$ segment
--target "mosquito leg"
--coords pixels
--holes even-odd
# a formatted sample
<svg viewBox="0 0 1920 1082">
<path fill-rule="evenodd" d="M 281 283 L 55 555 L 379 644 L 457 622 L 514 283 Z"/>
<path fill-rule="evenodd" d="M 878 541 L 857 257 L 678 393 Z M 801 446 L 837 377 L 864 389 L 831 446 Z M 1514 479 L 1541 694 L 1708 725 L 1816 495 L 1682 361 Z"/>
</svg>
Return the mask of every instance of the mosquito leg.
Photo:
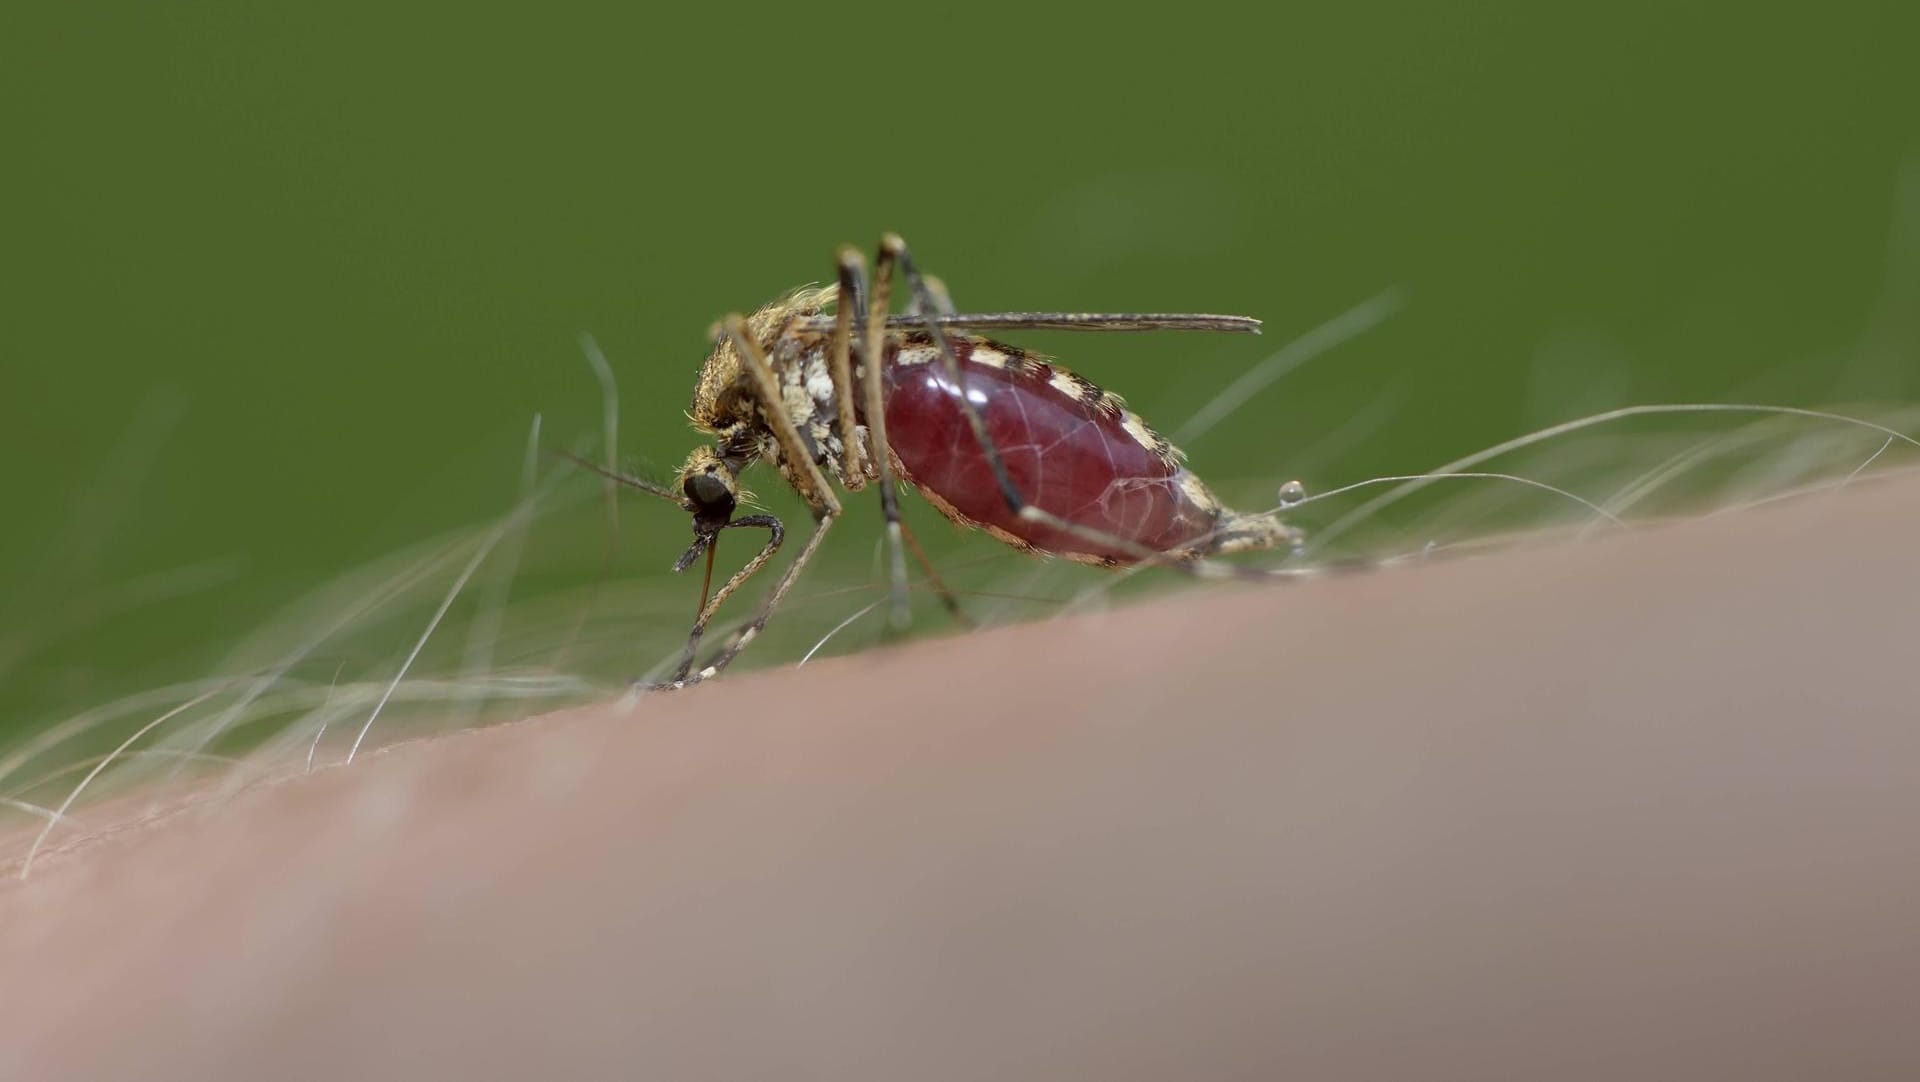
<svg viewBox="0 0 1920 1082">
<path fill-rule="evenodd" d="M 865 487 L 871 465 L 862 453 L 854 409 L 854 389 L 852 385 L 851 347 L 857 346 L 862 356 L 862 372 L 866 372 L 866 310 L 866 263 L 857 247 L 841 246 L 839 253 L 839 306 L 833 315 L 833 338 L 828 359 L 828 375 L 833 381 L 833 399 L 839 403 L 839 428 L 846 450 L 841 457 L 841 483 L 852 492 Z M 956 622 L 972 625 L 943 581 L 900 517 L 900 505 L 895 492 L 895 499 L 880 499 L 887 516 L 887 534 L 896 528 L 924 570 L 935 594 Z M 904 579 L 894 579 L 900 592 L 895 594 L 895 613 L 904 607 Z M 950 305 L 944 290 L 936 298 Z M 890 479 L 884 489 L 894 489 Z"/>
<path fill-rule="evenodd" d="M 817 550 L 832 524 L 838 517 L 837 512 L 828 512 L 821 516 L 804 546 L 783 574 L 766 600 L 748 623 L 734 632 L 707 665 L 697 671 L 677 674 L 675 681 L 655 687 L 665 689 L 681 688 L 712 678 L 725 669 L 765 626 L 773 613 L 784 600 Z"/>
<path fill-rule="evenodd" d="M 952 316 L 958 314 L 950 293 L 943 280 L 935 275 L 921 275 L 921 281 L 924 285 L 924 298 L 920 295 L 921 291 L 917 289 L 910 303 L 909 314 L 918 315 L 925 315 L 929 310 L 940 316 Z"/>
<path fill-rule="evenodd" d="M 862 307 L 865 300 L 865 263 L 857 249 L 843 246 L 838 255 L 839 290 L 829 356 L 829 374 L 837 407 L 837 419 L 844 450 L 841 457 L 843 487 L 856 492 L 865 487 L 868 469 L 858 437 L 850 345 L 857 330 L 864 340 L 865 313 Z"/>
<path fill-rule="evenodd" d="M 965 614 L 956 596 L 939 575 L 925 552 L 911 531 L 902 521 L 901 525 L 902 535 L 907 546 L 921 567 L 940 602 L 954 621 L 964 627 L 974 627 L 974 621 Z"/>
<path fill-rule="evenodd" d="M 717 610 L 744 582 L 749 576 L 760 569 L 772 556 L 784 540 L 784 526 L 778 518 L 768 515 L 754 515 L 733 520 L 722 528 L 767 528 L 770 533 L 769 539 L 758 554 L 731 577 L 719 590 L 715 591 L 703 610 L 703 620 L 709 620 Z"/>
<path fill-rule="evenodd" d="M 760 551 L 715 592 L 697 615 L 673 677 L 674 681 L 684 681 L 692 668 L 698 648 L 708 626 L 722 604 L 748 579 L 769 561 L 783 542 L 785 529 L 779 519 L 766 515 L 755 515 L 734 520 L 719 528 L 765 528 L 769 530 L 769 538 Z M 717 530 L 712 534 L 698 539 L 682 558 L 674 570 L 683 570 L 709 546 L 717 540 Z"/>
<path fill-rule="evenodd" d="M 910 614 L 901 515 L 885 421 L 883 372 L 887 315 L 890 305 L 890 261 L 883 241 L 880 263 L 870 290 L 860 373 L 869 433 L 869 444 L 880 490 L 889 554 L 891 597 L 889 616 L 891 627 L 902 628 L 909 624 Z"/>
</svg>

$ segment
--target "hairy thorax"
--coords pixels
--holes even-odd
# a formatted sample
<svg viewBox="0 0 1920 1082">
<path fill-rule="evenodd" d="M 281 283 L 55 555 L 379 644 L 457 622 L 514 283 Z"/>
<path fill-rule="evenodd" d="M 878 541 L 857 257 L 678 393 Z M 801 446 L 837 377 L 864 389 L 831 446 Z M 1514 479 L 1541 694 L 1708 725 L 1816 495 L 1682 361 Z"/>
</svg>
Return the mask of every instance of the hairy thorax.
<svg viewBox="0 0 1920 1082">
<path fill-rule="evenodd" d="M 836 400 L 827 362 L 831 336 L 799 326 L 835 300 L 835 288 L 803 289 L 761 309 L 748 319 L 748 330 L 765 350 L 775 374 L 784 411 L 794 423 L 815 463 L 830 476 L 839 476 L 847 445 L 836 421 Z M 776 467 L 790 486 L 805 491 L 805 468 L 787 460 L 754 391 L 744 364 L 732 343 L 722 334 L 703 365 L 688 415 L 696 428 L 713 435 L 719 455 L 738 471 L 763 458 Z M 864 425 L 852 437 L 864 440 Z"/>
</svg>

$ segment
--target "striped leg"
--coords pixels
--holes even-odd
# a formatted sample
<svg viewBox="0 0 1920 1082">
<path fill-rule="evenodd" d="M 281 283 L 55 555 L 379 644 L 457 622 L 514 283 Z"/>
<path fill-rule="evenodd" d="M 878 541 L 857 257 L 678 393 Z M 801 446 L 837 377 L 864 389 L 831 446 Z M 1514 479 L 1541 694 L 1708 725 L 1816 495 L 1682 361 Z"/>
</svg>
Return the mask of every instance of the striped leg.
<svg viewBox="0 0 1920 1082">
<path fill-rule="evenodd" d="M 779 579 L 767 599 L 749 622 L 734 632 L 707 665 L 695 672 L 684 672 L 677 675 L 674 681 L 653 686 L 654 689 L 678 689 L 712 678 L 724 670 L 766 625 L 773 613 L 784 600 L 818 549 L 837 515 L 830 513 L 821 516 L 803 548 Z"/>
<path fill-rule="evenodd" d="M 871 287 L 864 323 L 865 334 L 860 373 L 873 464 L 878 479 L 890 558 L 891 595 L 890 622 L 896 628 L 906 627 L 910 620 L 903 534 L 897 491 L 886 432 L 882 365 L 885 357 L 886 322 L 890 304 L 890 278 L 883 248 L 881 268 Z"/>
<path fill-rule="evenodd" d="M 860 253 L 850 246 L 843 246 L 838 254 L 838 278 L 839 290 L 829 356 L 829 373 L 837 409 L 837 417 L 844 448 L 841 458 L 843 487 L 858 492 L 867 482 L 866 450 L 857 438 L 856 403 L 850 353 L 853 342 L 857 339 L 864 357 L 865 297 L 865 265 Z"/>
<path fill-rule="evenodd" d="M 858 491 L 866 486 L 869 464 L 856 433 L 854 381 L 849 356 L 850 344 L 857 343 L 863 359 L 862 372 L 868 370 L 864 363 L 867 346 L 865 338 L 867 292 L 864 260 L 857 249 L 843 245 L 838 255 L 839 296 L 829 354 L 829 372 L 833 385 L 839 423 L 846 451 L 842 456 L 842 483 L 849 491 Z M 897 498 L 882 501 L 889 537 L 897 529 L 909 552 L 915 557 L 944 608 L 956 622 L 970 627 L 972 623 L 901 519 Z M 905 581 L 894 580 L 894 612 L 904 607 Z M 951 312 L 951 303 L 943 288 L 936 285 L 935 299 L 943 312 Z"/>
<path fill-rule="evenodd" d="M 715 543 L 719 530 L 738 528 L 764 528 L 769 530 L 769 537 L 762 549 L 713 594 L 697 615 L 673 677 L 676 686 L 684 684 L 687 680 L 706 629 L 722 604 L 748 579 L 769 561 L 783 542 L 785 528 L 778 518 L 768 515 L 756 515 L 732 520 L 709 534 L 698 538 L 676 564 L 674 571 L 683 571 Z"/>
</svg>

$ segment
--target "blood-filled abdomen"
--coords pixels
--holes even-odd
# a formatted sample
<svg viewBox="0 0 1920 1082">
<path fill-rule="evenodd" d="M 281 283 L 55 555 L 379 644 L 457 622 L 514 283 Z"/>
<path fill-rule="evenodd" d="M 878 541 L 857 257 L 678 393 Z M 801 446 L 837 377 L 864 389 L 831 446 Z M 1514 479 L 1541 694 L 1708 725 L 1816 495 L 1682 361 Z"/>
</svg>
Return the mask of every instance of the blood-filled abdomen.
<svg viewBox="0 0 1920 1082">
<path fill-rule="evenodd" d="M 1067 522 L 1155 552 L 1203 553 L 1219 523 L 1220 506 L 1181 465 L 1171 447 L 1113 399 L 1076 376 L 1011 347 L 956 334 L 951 339 L 963 367 L 965 387 L 1016 488 L 1026 501 Z M 1009 506 L 959 404 L 960 391 L 927 338 L 910 336 L 889 346 L 884 369 L 887 438 L 906 477 L 947 514 L 1049 552 L 1109 562 L 1134 562 L 1137 550 L 1023 519 Z"/>
</svg>

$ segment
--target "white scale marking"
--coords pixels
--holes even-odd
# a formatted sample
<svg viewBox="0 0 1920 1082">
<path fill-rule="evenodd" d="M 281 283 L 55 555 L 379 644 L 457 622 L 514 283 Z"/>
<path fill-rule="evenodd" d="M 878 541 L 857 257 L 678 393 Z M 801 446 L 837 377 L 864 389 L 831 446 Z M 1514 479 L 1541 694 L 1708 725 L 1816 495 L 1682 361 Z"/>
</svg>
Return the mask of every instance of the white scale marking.
<svg viewBox="0 0 1920 1082">
<path fill-rule="evenodd" d="M 1158 442 L 1151 431 L 1147 428 L 1143 420 L 1138 416 L 1129 412 L 1124 415 L 1122 423 L 1125 430 L 1136 442 L 1146 449 L 1151 451 L 1157 448 Z"/>
<path fill-rule="evenodd" d="M 825 405 L 833 402 L 833 384 L 824 359 L 816 358 L 807 363 L 805 383 L 807 392 L 815 402 Z"/>
<path fill-rule="evenodd" d="M 1056 370 L 1050 378 L 1049 383 L 1053 388 L 1072 400 L 1079 401 L 1081 394 L 1081 384 L 1067 373 Z"/>
</svg>

